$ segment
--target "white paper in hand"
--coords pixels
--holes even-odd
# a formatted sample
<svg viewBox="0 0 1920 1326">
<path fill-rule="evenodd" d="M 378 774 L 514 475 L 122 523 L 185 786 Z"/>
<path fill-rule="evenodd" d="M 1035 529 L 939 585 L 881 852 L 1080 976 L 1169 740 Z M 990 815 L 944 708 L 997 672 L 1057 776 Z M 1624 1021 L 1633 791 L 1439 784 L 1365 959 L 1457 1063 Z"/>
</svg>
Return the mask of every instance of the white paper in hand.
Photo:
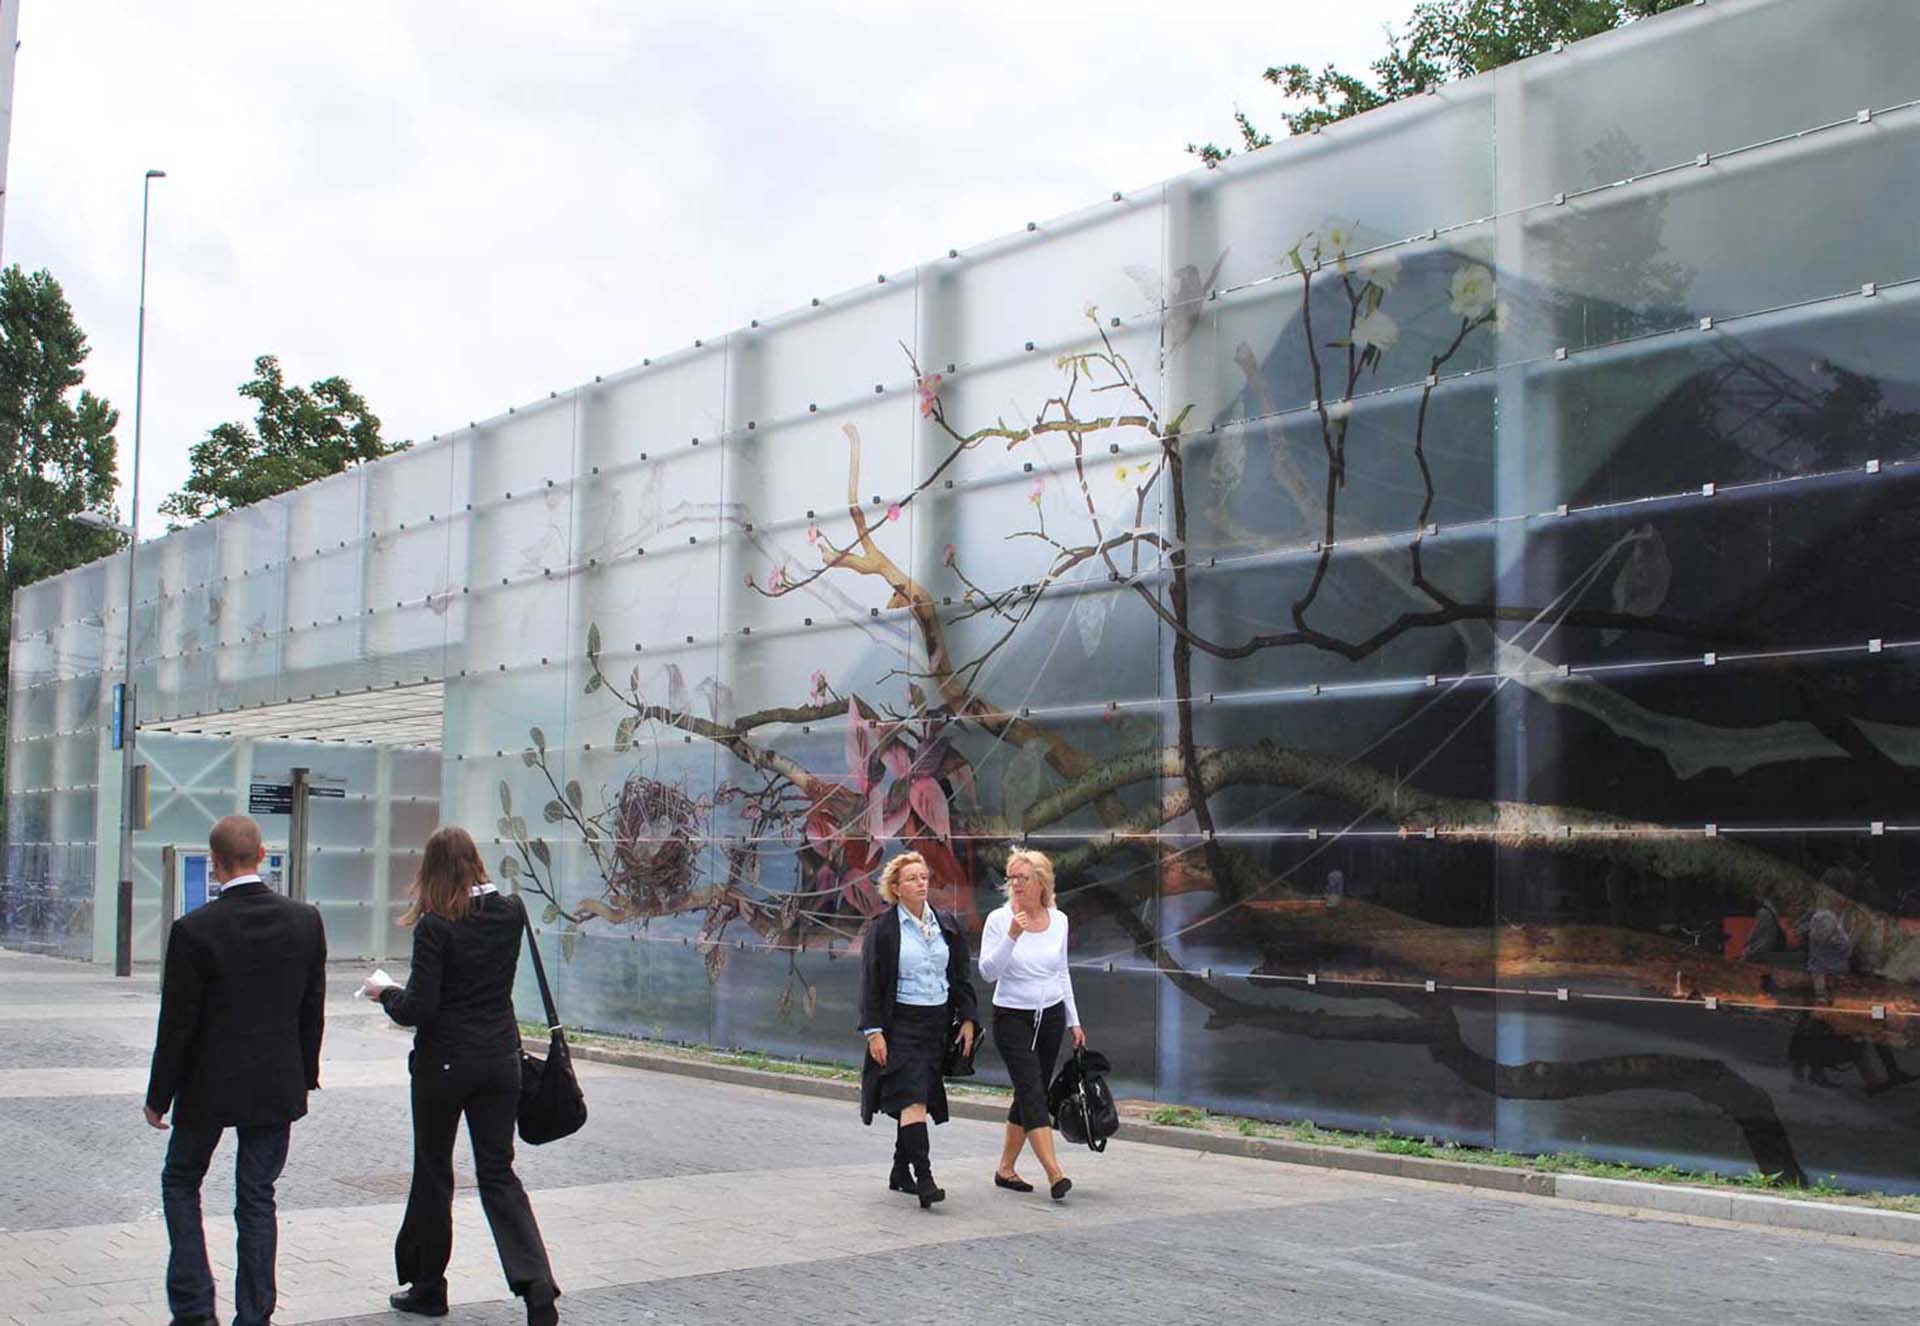
<svg viewBox="0 0 1920 1326">
<path fill-rule="evenodd" d="M 369 983 L 382 989 L 395 987 L 400 984 L 388 973 L 382 968 L 377 968 L 367 979 Z M 366 995 L 364 986 L 355 992 L 356 997 L 372 997 Z"/>
</svg>

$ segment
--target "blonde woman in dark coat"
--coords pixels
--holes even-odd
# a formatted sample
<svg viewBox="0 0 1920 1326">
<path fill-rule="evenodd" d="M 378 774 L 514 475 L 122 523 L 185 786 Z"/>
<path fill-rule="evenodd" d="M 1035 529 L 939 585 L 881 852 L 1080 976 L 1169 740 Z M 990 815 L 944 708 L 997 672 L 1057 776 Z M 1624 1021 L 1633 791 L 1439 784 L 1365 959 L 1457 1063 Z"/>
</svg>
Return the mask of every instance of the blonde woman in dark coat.
<svg viewBox="0 0 1920 1326">
<path fill-rule="evenodd" d="M 871 920 L 862 935 L 862 971 L 859 1025 L 866 1039 L 861 1096 L 862 1120 L 869 1125 L 877 1112 L 898 1120 L 889 1189 L 917 1196 L 923 1210 L 944 1199 L 946 1193 L 935 1183 L 930 1164 L 929 1125 L 947 1122 L 948 1110 L 941 1070 L 948 1045 L 956 1040 L 970 1052 L 977 1029 L 968 942 L 956 917 L 937 911 L 928 901 L 930 871 L 922 855 L 910 851 L 888 861 L 878 884 L 879 892 L 893 907 Z"/>
</svg>

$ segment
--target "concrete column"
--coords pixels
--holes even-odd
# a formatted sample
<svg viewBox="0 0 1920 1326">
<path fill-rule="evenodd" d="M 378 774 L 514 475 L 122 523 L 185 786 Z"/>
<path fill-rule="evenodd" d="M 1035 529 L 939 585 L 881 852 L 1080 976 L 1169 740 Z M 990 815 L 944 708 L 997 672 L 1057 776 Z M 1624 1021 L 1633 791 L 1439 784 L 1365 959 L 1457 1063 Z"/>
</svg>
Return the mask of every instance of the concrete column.
<svg viewBox="0 0 1920 1326">
<path fill-rule="evenodd" d="M 389 957 L 388 940 L 391 929 L 391 879 L 393 748 L 381 745 L 376 751 L 372 836 L 371 904 L 374 914 L 370 927 L 369 957 L 377 962 Z"/>
</svg>

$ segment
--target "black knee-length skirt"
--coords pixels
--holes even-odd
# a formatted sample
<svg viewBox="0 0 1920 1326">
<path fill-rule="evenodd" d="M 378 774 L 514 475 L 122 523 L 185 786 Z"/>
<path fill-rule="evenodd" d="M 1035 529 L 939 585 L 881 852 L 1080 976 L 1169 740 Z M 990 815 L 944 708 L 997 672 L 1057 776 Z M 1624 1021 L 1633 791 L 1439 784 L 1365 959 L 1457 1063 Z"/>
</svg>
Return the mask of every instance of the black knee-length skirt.
<svg viewBox="0 0 1920 1326">
<path fill-rule="evenodd" d="M 887 1062 L 880 1075 L 879 1109 L 896 1118 L 907 1106 L 929 1104 L 937 1090 L 944 1096 L 941 1076 L 951 1016 L 947 1005 L 921 1006 L 899 1003 L 895 1005 L 893 1027 L 887 1032 Z"/>
</svg>

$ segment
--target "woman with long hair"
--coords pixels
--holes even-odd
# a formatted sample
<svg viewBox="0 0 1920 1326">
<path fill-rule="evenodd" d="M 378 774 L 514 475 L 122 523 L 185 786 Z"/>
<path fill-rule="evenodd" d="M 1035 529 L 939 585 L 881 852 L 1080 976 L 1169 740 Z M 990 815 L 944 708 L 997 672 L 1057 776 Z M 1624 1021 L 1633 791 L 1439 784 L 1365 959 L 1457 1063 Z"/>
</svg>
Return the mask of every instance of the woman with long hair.
<svg viewBox="0 0 1920 1326">
<path fill-rule="evenodd" d="M 1014 1169 L 1023 1145 L 1030 1147 L 1046 1174 L 1052 1199 L 1061 1200 L 1073 1186 L 1058 1163 L 1046 1092 L 1065 1033 L 1070 1032 L 1076 1050 L 1087 1041 L 1075 1005 L 1068 962 L 1067 916 L 1055 906 L 1054 865 L 1044 852 L 1021 849 L 1011 852 L 1006 870 L 1009 902 L 989 914 L 983 926 L 980 961 L 981 976 L 994 983 L 992 1036 L 1011 1077 L 1015 1093 L 1006 1124 L 1003 1152 L 993 1180 L 998 1188 L 1027 1193 L 1034 1190 Z"/>
<path fill-rule="evenodd" d="M 866 1038 L 861 1091 L 862 1122 L 870 1125 L 876 1112 L 888 1114 L 898 1121 L 889 1190 L 916 1195 L 923 1210 L 946 1197 L 931 1173 L 928 1122 L 943 1124 L 949 1116 L 942 1072 L 947 1047 L 957 1040 L 969 1053 L 978 1030 L 966 935 L 955 916 L 935 910 L 928 900 L 930 869 L 919 852 L 906 852 L 886 863 L 877 890 L 893 907 L 873 918 L 863 932 L 859 1025 Z"/>
<path fill-rule="evenodd" d="M 438 1317 L 448 1313 L 445 1273 L 452 1251 L 453 1154 L 460 1118 L 466 1117 L 479 1194 L 509 1287 L 525 1301 L 529 1326 L 553 1326 L 559 1293 L 529 1199 L 513 1168 L 515 1126 L 520 1092 L 521 1040 L 511 995 L 526 915 L 520 898 L 500 894 L 490 881 L 473 838 L 462 828 L 448 825 L 429 837 L 401 924 L 413 928 L 412 962 L 405 987 L 367 980 L 362 992 L 379 1001 L 395 1023 L 417 1029 L 410 1063 L 414 1161 L 408 1202 L 395 1245 L 396 1279 L 411 1287 L 389 1297 L 395 1310 Z"/>
</svg>

